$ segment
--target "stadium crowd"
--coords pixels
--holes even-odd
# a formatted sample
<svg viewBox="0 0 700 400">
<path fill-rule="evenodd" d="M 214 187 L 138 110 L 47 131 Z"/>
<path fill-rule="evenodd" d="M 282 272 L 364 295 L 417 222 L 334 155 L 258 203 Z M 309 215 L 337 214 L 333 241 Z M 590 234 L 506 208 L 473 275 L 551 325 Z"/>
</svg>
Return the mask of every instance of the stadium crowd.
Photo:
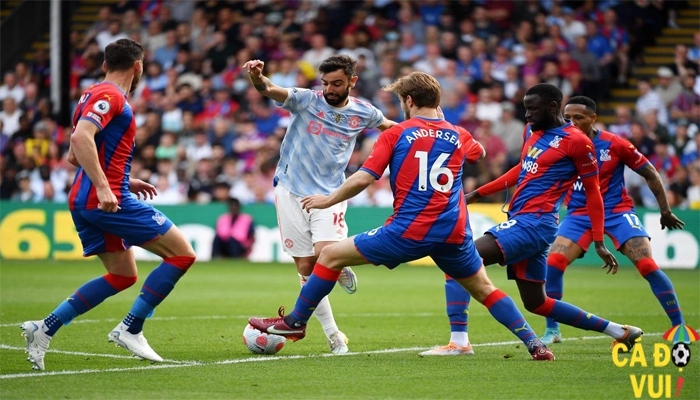
<svg viewBox="0 0 700 400">
<path fill-rule="evenodd" d="M 160 193 L 152 204 L 206 203 L 236 197 L 243 203 L 273 203 L 272 179 L 288 120 L 286 112 L 258 94 L 241 67 L 249 59 L 265 60 L 265 74 L 279 86 L 320 88 L 317 66 L 328 56 L 342 52 L 356 58 L 359 80 L 351 94 L 374 104 L 389 118 L 399 122 L 404 118 L 395 97 L 380 88 L 397 78 L 418 69 L 437 77 L 443 89 L 442 108 L 446 119 L 469 130 L 486 148 L 489 162 L 466 168 L 465 188 L 468 192 L 502 174 L 519 159 L 525 113 L 521 100 L 526 90 L 541 81 L 558 85 L 567 97 L 579 94 L 601 101 L 610 99 L 610 88 L 626 85 L 631 65 L 643 62 L 642 52 L 667 25 L 672 27 L 675 2 L 658 0 L 542 1 L 465 0 L 416 2 L 381 0 L 353 1 L 308 0 L 296 1 L 142 1 L 123 1 L 100 9 L 97 21 L 85 32 L 71 32 L 70 96 L 75 108 L 82 91 L 102 78 L 103 51 L 107 44 L 125 36 L 142 43 L 145 49 L 144 76 L 130 99 L 137 125 L 136 146 L 131 175 L 153 183 Z M 58 125 L 48 95 L 50 80 L 48 51 L 39 48 L 31 62 L 19 61 L 13 71 L 5 71 L 0 89 L 0 163 L 1 171 L 0 198 L 26 202 L 46 201 L 65 202 L 76 170 L 66 159 L 72 127 Z M 700 208 L 700 32 L 691 47 L 677 45 L 673 64 L 660 68 L 656 87 L 641 78 L 638 82 L 640 96 L 634 108 L 617 107 L 615 123 L 598 127 L 628 138 L 658 169 L 666 183 L 672 206 Z M 386 177 L 350 204 L 391 206 L 393 197 Z M 370 130 L 362 134 L 346 172 L 351 175 L 362 164 L 379 132 Z M 637 203 L 656 208 L 656 201 L 642 179 L 630 173 L 628 187 Z"/>
</svg>

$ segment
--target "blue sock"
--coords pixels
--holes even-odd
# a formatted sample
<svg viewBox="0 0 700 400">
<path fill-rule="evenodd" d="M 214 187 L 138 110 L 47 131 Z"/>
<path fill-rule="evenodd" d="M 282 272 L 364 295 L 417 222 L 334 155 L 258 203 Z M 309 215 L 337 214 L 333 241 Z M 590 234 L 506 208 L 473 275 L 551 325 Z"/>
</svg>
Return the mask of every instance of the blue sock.
<svg viewBox="0 0 700 400">
<path fill-rule="evenodd" d="M 563 271 L 553 267 L 548 266 L 547 271 L 546 292 L 547 296 L 556 300 L 561 300 L 563 296 Z M 546 327 L 549 329 L 559 330 L 559 324 L 553 319 L 548 317 L 546 320 Z"/>
<path fill-rule="evenodd" d="M 518 309 L 512 299 L 507 294 L 497 289 L 486 297 L 483 303 L 494 318 L 508 329 L 520 339 L 527 347 L 529 352 L 532 353 L 536 347 L 542 345 L 537 335 L 532 330 L 522 314 Z"/>
<path fill-rule="evenodd" d="M 161 264 L 150 273 L 143 285 L 140 293 L 133 305 L 129 313 L 122 322 L 130 328 L 126 330 L 134 335 L 142 331 L 145 319 L 152 315 L 156 306 L 158 306 L 168 295 L 173 289 L 178 280 L 184 275 L 187 269 L 179 268 L 169 263 L 164 260 Z"/>
<path fill-rule="evenodd" d="M 581 329 L 602 332 L 607 328 L 609 321 L 587 312 L 571 304 L 558 300 L 547 298 L 544 304 L 532 312 L 536 314 L 551 318 L 559 322 Z"/>
<path fill-rule="evenodd" d="M 447 278 L 445 283 L 446 309 L 450 324 L 451 332 L 467 332 L 468 328 L 468 308 L 471 297 L 467 291 L 456 281 L 450 278 Z"/>
<path fill-rule="evenodd" d="M 60 327 L 64 325 L 68 325 L 74 318 L 85 313 L 91 309 L 102 303 L 105 299 L 118 293 L 120 291 L 115 288 L 106 280 L 104 276 L 101 276 L 85 283 L 55 309 L 44 321 L 48 329 L 46 333 L 52 337 Z"/>
<path fill-rule="evenodd" d="M 313 272 L 306 283 L 302 288 L 299 296 L 295 304 L 294 310 L 285 318 L 285 322 L 292 327 L 297 327 L 305 325 L 311 317 L 316 307 L 320 301 L 332 291 L 342 270 L 332 270 L 316 262 Z"/>
<path fill-rule="evenodd" d="M 654 260 L 650 258 L 646 258 L 637 262 L 636 267 L 641 274 L 648 282 L 653 292 L 669 318 L 673 326 L 679 325 L 684 323 L 680 306 L 674 287 L 667 275 L 663 271 L 659 269 Z"/>
<path fill-rule="evenodd" d="M 661 270 L 657 270 L 643 277 L 648 281 L 648 282 L 653 292 L 656 296 L 661 305 L 674 326 L 684 323 L 679 302 L 673 286 L 667 275 Z"/>
</svg>

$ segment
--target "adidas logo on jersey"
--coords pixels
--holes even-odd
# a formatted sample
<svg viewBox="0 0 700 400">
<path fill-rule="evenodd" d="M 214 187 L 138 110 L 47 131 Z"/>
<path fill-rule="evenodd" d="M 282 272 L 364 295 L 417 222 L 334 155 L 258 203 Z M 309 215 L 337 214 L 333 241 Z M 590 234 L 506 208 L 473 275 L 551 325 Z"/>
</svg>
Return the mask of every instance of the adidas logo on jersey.
<svg viewBox="0 0 700 400">
<path fill-rule="evenodd" d="M 554 148 L 558 148 L 559 146 L 559 142 L 563 139 L 559 136 L 555 136 L 555 138 L 549 143 L 550 147 Z"/>
<path fill-rule="evenodd" d="M 609 161 L 611 160 L 611 156 L 609 154 L 610 149 L 601 149 L 600 152 L 600 161 Z"/>
</svg>

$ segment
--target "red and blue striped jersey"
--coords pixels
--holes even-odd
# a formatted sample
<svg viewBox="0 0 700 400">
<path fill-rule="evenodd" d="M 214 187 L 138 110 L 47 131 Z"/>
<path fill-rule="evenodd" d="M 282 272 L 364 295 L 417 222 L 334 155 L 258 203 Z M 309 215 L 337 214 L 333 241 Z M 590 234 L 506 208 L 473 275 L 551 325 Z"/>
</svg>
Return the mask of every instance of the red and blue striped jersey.
<svg viewBox="0 0 700 400">
<path fill-rule="evenodd" d="M 633 202 L 625 190 L 624 171 L 625 165 L 635 171 L 643 167 L 650 161 L 642 154 L 628 141 L 616 135 L 606 131 L 600 131 L 593 140 L 599 168 L 600 188 L 604 203 L 605 214 L 633 211 Z M 574 185 L 567 200 L 568 214 L 579 215 L 588 215 L 585 193 L 582 183 L 578 180 Z"/>
<path fill-rule="evenodd" d="M 99 161 L 109 183 L 111 189 L 119 201 L 130 196 L 129 187 L 130 164 L 132 159 L 136 129 L 134 116 L 131 108 L 127 101 L 127 95 L 112 83 L 102 82 L 93 85 L 84 92 L 80 99 L 73 118 L 73 132 L 79 120 L 86 120 L 96 125 L 100 131 L 94 137 L 98 153 Z M 98 208 L 98 201 L 96 189 L 83 169 L 79 167 L 69 197 L 69 209 L 74 210 L 86 210 Z"/>
<path fill-rule="evenodd" d="M 562 202 L 576 180 L 578 176 L 585 177 L 594 175 L 598 173 L 598 169 L 592 141 L 581 131 L 570 123 L 550 130 L 532 132 L 529 125 L 525 127 L 523 148 L 521 155 L 521 168 L 518 179 L 517 187 L 509 205 L 509 216 L 525 213 L 557 213 Z"/>
<path fill-rule="evenodd" d="M 429 119 L 416 117 L 403 122 L 383 132 L 379 137 L 370 156 L 363 165 L 361 169 L 379 178 L 388 166 L 390 171 L 390 182 L 394 197 L 394 212 L 385 225 L 389 231 L 407 239 L 435 242 L 454 243 L 462 243 L 471 236 L 471 229 L 468 229 L 468 216 L 462 184 L 463 165 L 465 161 L 473 164 L 484 157 L 484 148 L 464 129 L 453 125 L 441 119 Z"/>
</svg>

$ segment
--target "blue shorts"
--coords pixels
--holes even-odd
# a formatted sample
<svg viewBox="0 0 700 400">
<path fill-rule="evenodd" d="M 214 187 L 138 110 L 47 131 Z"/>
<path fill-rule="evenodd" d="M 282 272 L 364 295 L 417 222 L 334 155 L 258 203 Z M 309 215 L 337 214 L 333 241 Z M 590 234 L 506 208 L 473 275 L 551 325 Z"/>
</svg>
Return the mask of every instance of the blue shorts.
<svg viewBox="0 0 700 400">
<path fill-rule="evenodd" d="M 469 277 L 477 273 L 483 265 L 482 260 L 476 250 L 473 240 L 469 238 L 459 244 L 453 244 L 438 242 L 429 242 L 407 239 L 390 232 L 384 226 L 360 234 L 354 237 L 354 244 L 359 253 L 370 263 L 376 265 L 386 265 L 390 270 L 402 263 L 416 260 L 427 256 L 431 257 L 442 271 L 453 278 L 464 278 Z"/>
<path fill-rule="evenodd" d="M 113 214 L 98 209 L 86 210 L 75 210 L 70 212 L 83 247 L 83 256 L 89 256 L 104 253 L 114 252 L 128 249 L 133 245 L 143 245 L 166 233 L 173 224 L 165 215 L 150 205 L 140 202 L 131 196 L 120 203 L 121 209 Z"/>
<path fill-rule="evenodd" d="M 618 250 L 630 239 L 637 237 L 650 237 L 634 212 L 608 214 L 605 216 L 604 227 L 605 233 L 611 238 L 617 250 Z M 590 220 L 588 215 L 567 215 L 560 226 L 558 235 L 575 242 L 585 252 L 588 248 L 593 240 Z"/>
<path fill-rule="evenodd" d="M 554 241 L 557 235 L 557 216 L 552 214 L 520 214 L 508 219 L 507 221 L 495 226 L 486 232 L 494 237 L 502 252 L 507 271 L 508 279 L 516 279 L 539 282 L 546 282 L 546 264 L 548 249 Z"/>
</svg>

